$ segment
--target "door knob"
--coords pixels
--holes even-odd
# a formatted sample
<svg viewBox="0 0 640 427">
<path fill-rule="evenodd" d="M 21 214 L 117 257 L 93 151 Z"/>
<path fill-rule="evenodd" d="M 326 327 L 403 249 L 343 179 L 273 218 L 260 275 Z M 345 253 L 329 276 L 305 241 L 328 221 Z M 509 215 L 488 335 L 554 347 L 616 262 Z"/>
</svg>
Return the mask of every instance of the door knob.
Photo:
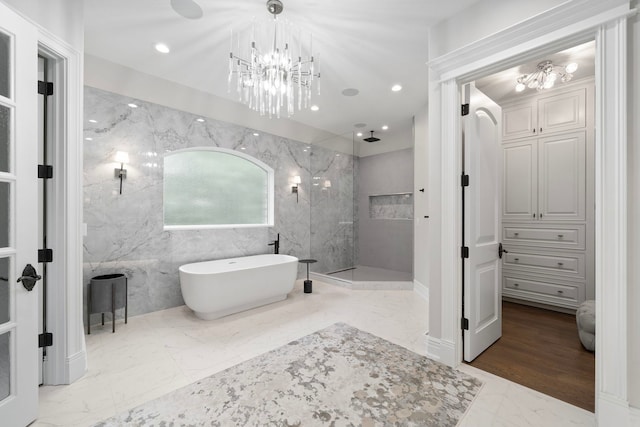
<svg viewBox="0 0 640 427">
<path fill-rule="evenodd" d="M 28 291 L 32 291 L 36 283 L 36 281 L 41 280 L 42 276 L 38 275 L 35 269 L 31 264 L 27 264 L 24 269 L 20 278 L 18 278 L 17 282 L 22 282 L 23 286 Z"/>
<path fill-rule="evenodd" d="M 499 243 L 498 254 L 499 254 L 499 258 L 502 258 L 503 253 L 508 253 L 508 251 L 504 249 L 502 243 Z"/>
</svg>

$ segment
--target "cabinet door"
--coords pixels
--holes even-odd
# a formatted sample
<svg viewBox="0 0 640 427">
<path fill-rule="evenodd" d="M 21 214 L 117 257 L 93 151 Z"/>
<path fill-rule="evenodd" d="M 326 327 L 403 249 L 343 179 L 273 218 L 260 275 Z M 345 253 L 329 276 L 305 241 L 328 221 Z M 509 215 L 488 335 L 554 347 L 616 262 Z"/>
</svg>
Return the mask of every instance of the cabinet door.
<svg viewBox="0 0 640 427">
<path fill-rule="evenodd" d="M 539 139 L 538 146 L 538 173 L 539 177 L 538 218 L 543 221 L 574 220 L 585 220 L 586 160 L 585 132 L 578 132 L 564 135 Z"/>
<path fill-rule="evenodd" d="M 586 122 L 585 118 L 586 102 L 586 89 L 580 89 L 556 95 L 540 98 L 538 102 L 538 131 L 541 136 L 550 133 L 575 129 L 584 128 Z"/>
<path fill-rule="evenodd" d="M 537 105 L 535 101 L 529 101 L 527 102 L 506 107 L 503 110 L 502 134 L 503 140 L 535 136 L 537 135 Z"/>
<path fill-rule="evenodd" d="M 537 150 L 536 140 L 528 140 L 526 141 L 504 144 L 502 148 L 503 154 L 503 220 L 507 221 L 512 220 L 537 220 Z"/>
</svg>

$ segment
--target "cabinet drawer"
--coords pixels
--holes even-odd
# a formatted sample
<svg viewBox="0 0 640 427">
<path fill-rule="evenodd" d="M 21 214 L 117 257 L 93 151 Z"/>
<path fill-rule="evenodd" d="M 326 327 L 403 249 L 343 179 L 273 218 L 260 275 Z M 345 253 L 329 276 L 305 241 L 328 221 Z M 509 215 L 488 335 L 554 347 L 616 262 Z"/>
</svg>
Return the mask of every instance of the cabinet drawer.
<svg viewBox="0 0 640 427">
<path fill-rule="evenodd" d="M 584 253 L 571 253 L 567 252 L 563 253 L 550 251 L 542 253 L 520 250 L 511 246 L 503 258 L 503 268 L 517 269 L 517 271 L 524 271 L 549 274 L 561 275 L 574 278 L 585 278 L 585 258 Z"/>
<path fill-rule="evenodd" d="M 523 245 L 539 247 L 554 247 L 568 249 L 585 249 L 585 225 L 581 224 L 555 227 L 531 224 L 533 225 L 503 225 L 503 242 L 515 245 Z"/>
<path fill-rule="evenodd" d="M 565 284 L 528 279 L 505 275 L 503 279 L 503 292 L 504 296 L 519 297 L 530 300 L 549 303 L 562 303 L 562 305 L 576 306 L 584 300 L 583 289 L 579 284 Z"/>
</svg>

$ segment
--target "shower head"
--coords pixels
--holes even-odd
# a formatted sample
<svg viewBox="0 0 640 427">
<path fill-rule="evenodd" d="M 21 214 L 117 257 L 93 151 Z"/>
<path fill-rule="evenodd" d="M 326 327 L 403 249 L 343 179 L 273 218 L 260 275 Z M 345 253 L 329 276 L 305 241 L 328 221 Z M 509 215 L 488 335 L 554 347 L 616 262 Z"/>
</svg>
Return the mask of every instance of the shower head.
<svg viewBox="0 0 640 427">
<path fill-rule="evenodd" d="M 372 129 L 371 132 L 371 136 L 367 138 L 362 139 L 370 143 L 376 142 L 381 140 L 380 139 L 373 136 L 374 131 Z"/>
</svg>

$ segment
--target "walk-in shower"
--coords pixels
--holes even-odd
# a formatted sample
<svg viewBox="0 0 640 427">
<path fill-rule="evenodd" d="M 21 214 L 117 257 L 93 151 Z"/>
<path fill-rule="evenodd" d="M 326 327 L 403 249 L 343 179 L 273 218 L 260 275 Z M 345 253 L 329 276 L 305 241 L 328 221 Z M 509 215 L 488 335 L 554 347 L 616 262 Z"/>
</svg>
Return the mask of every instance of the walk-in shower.
<svg viewBox="0 0 640 427">
<path fill-rule="evenodd" d="M 310 255 L 319 261 L 311 266 L 313 278 L 354 289 L 412 289 L 413 282 L 413 149 L 406 149 L 368 156 L 359 156 L 358 144 L 367 144 L 355 139 L 352 132 L 313 145 L 310 155 L 311 184 L 310 193 Z"/>
</svg>

